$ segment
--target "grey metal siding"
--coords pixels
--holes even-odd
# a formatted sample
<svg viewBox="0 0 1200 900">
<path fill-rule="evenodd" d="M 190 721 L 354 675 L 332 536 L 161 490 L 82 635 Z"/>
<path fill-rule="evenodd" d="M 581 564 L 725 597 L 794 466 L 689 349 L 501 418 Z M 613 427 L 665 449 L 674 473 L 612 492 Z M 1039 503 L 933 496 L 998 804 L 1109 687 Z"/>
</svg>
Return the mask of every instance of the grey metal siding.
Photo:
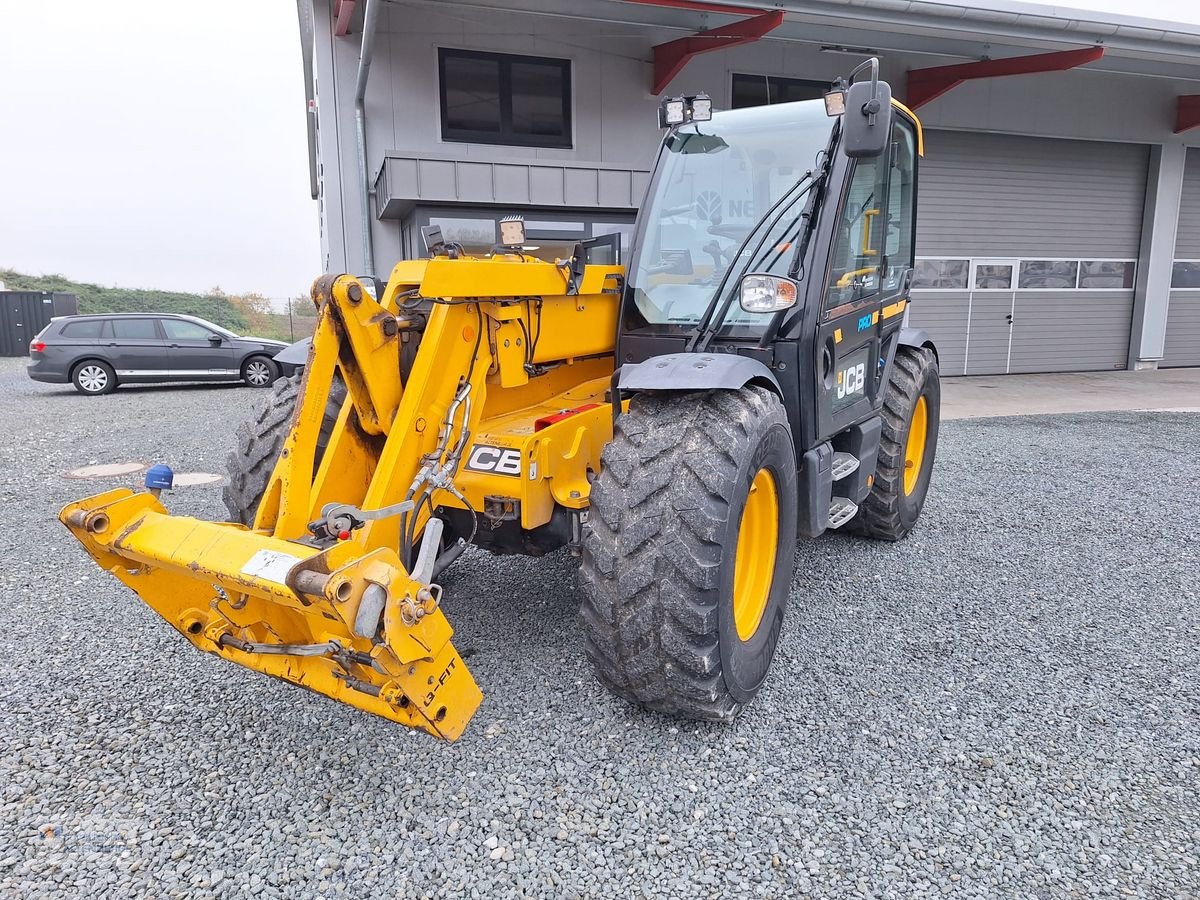
<svg viewBox="0 0 1200 900">
<path fill-rule="evenodd" d="M 1175 253 L 1176 259 L 1200 259 L 1200 149 L 1189 149 L 1186 157 Z"/>
<path fill-rule="evenodd" d="M 1009 372 L 1014 373 L 1124 369 L 1127 363 L 1132 312 L 1132 292 L 1080 291 L 1054 293 L 1018 292 L 1013 312 L 1012 343 Z"/>
<path fill-rule="evenodd" d="M 1149 157 L 1147 146 L 933 130 L 927 133 L 918 202 L 917 256 L 962 259 L 1137 259 Z M 909 322 L 928 331 L 939 346 L 945 375 L 1017 372 L 1101 370 L 1125 366 L 1132 315 L 1133 291 L 1077 291 L 953 292 L 916 290 Z"/>
<path fill-rule="evenodd" d="M 649 172 L 588 163 L 570 162 L 533 163 L 525 162 L 484 162 L 392 153 L 387 156 L 376 179 L 376 205 L 378 218 L 402 218 L 420 203 L 449 203 L 453 204 L 564 207 L 587 209 L 635 210 L 643 198 Z"/>
<path fill-rule="evenodd" d="M 1005 135 L 936 131 L 926 134 L 926 157 L 922 160 L 917 241 L 917 256 L 1136 258 L 1138 254 L 1149 156 L 1145 145 L 1072 141 Z"/>
<path fill-rule="evenodd" d="M 1160 365 L 1166 367 L 1200 366 L 1200 291 L 1179 291 L 1171 293 L 1168 313 L 1164 352 Z"/>
<path fill-rule="evenodd" d="M 964 368 L 969 305 L 969 295 L 965 292 L 938 292 L 915 296 L 908 310 L 909 326 L 926 330 L 934 341 L 938 350 L 940 372 L 947 375 L 962 375 Z"/>
<path fill-rule="evenodd" d="M 1170 293 L 1162 367 L 1200 366 L 1200 290 L 1174 291 Z M 1175 259 L 1200 259 L 1200 149 L 1191 149 L 1187 153 L 1175 252 Z"/>
</svg>

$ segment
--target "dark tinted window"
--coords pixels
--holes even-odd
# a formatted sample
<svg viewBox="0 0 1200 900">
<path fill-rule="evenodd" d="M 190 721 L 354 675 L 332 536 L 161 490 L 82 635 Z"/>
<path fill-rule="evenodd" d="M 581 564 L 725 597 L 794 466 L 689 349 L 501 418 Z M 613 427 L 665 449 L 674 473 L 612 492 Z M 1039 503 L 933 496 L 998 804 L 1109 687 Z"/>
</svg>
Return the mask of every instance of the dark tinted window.
<svg viewBox="0 0 1200 900">
<path fill-rule="evenodd" d="M 111 319 L 114 336 L 118 339 L 158 339 L 153 319 L 123 319 Z"/>
<path fill-rule="evenodd" d="M 732 83 L 731 104 L 733 109 L 807 100 L 822 98 L 829 89 L 829 84 L 823 82 L 774 76 L 738 74 L 734 73 Z"/>
<path fill-rule="evenodd" d="M 440 97 L 442 120 L 443 140 L 527 146 L 571 147 L 571 72 L 568 60 L 442 49 L 439 53 Z"/>
<path fill-rule="evenodd" d="M 99 337 L 103 320 L 91 320 L 87 321 L 68 322 L 62 327 L 61 334 L 64 338 L 79 339 L 93 339 Z"/>
<path fill-rule="evenodd" d="M 198 324 L 184 320 L 168 319 L 159 320 L 165 331 L 167 338 L 173 340 L 199 340 L 206 341 L 215 334 L 208 329 Z"/>
</svg>

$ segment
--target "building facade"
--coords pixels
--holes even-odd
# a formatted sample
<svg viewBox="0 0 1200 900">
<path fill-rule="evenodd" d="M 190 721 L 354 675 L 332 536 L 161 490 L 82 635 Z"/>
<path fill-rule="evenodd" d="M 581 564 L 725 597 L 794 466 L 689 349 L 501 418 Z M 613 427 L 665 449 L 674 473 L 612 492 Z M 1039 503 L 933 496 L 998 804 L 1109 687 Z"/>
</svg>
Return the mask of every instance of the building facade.
<svg viewBox="0 0 1200 900">
<path fill-rule="evenodd" d="M 813 98 L 867 55 L 876 55 L 898 98 L 916 106 L 926 130 L 918 203 L 917 258 L 910 323 L 928 330 L 939 346 L 944 375 L 1200 366 L 1200 126 L 1200 27 L 995 0 L 973 5 L 875 0 L 756 3 L 683 0 L 404 0 L 299 0 L 309 114 L 313 194 L 319 201 L 324 269 L 385 277 L 396 260 L 421 255 L 419 227 L 438 223 L 446 237 L 476 248 L 492 245 L 499 217 L 523 214 L 530 238 L 552 255 L 580 239 L 618 231 L 627 243 L 660 137 L 656 115 L 662 96 L 707 92 L 718 109 Z M 695 201 L 734 217 L 749 211 L 697 185 Z"/>
</svg>

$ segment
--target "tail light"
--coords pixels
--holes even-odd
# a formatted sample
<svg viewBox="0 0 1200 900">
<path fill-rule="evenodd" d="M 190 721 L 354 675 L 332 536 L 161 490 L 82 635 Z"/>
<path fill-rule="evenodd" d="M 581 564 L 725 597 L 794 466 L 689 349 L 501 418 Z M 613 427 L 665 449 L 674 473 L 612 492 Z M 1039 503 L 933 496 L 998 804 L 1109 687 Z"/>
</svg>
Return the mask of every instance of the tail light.
<svg viewBox="0 0 1200 900">
<path fill-rule="evenodd" d="M 30 345 L 30 353 L 36 352 L 38 353 L 42 352 L 46 349 L 46 345 L 44 341 L 34 340 Z"/>
</svg>

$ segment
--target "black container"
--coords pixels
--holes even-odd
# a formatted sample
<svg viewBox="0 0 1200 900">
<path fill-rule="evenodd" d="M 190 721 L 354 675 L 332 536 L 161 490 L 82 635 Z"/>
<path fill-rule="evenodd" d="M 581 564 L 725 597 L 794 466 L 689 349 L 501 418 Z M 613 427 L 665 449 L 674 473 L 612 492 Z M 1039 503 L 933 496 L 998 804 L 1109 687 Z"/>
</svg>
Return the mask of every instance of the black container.
<svg viewBox="0 0 1200 900">
<path fill-rule="evenodd" d="M 0 356 L 12 357 L 27 356 L 29 352 L 29 344 L 38 333 L 50 323 L 52 317 L 78 314 L 78 300 L 75 295 L 67 293 L 28 291 L 0 291 Z"/>
</svg>

